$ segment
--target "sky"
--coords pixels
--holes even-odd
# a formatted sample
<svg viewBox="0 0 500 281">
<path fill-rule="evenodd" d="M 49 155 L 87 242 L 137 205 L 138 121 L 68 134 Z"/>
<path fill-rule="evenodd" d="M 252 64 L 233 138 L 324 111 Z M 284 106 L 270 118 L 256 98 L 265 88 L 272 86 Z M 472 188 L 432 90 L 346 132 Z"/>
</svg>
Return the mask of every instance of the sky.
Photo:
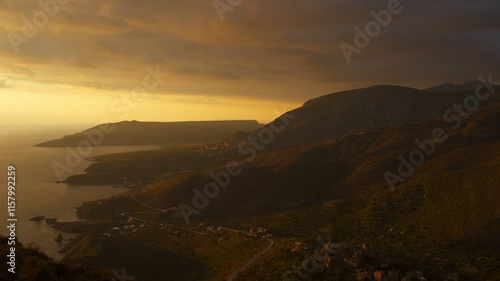
<svg viewBox="0 0 500 281">
<path fill-rule="evenodd" d="M 445 0 L 441 1 L 381 0 L 342 1 L 338 0 L 144 0 L 57 0 L 0 0 L 0 128 L 16 128 L 24 126 L 67 126 L 126 120 L 161 121 L 249 119 L 265 122 L 272 120 L 281 112 L 295 108 L 312 98 L 339 91 L 381 84 L 402 85 L 420 89 L 448 82 L 458 83 L 475 80 L 477 76 L 497 73 L 500 50 L 500 2 L 493 0 Z M 390 4 L 398 6 L 397 13 L 389 12 L 391 17 L 370 40 L 368 46 L 355 45 L 356 26 L 364 30 L 367 23 L 374 21 L 373 13 L 388 13 Z M 358 52 L 350 55 L 350 64 L 340 47 L 343 42 L 357 48 Z"/>
</svg>

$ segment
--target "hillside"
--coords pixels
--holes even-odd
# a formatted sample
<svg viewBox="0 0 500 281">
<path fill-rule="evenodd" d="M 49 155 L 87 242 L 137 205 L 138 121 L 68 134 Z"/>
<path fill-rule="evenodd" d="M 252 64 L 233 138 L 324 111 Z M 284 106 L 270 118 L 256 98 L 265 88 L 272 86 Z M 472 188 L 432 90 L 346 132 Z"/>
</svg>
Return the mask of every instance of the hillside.
<svg viewBox="0 0 500 281">
<path fill-rule="evenodd" d="M 444 112 L 456 103 L 461 104 L 467 96 L 474 95 L 474 90 L 458 91 L 443 91 L 438 94 L 433 92 L 419 90 L 407 87 L 379 85 L 367 88 L 334 93 L 308 101 L 301 107 L 287 113 L 291 116 L 295 116 L 273 142 L 273 146 L 284 147 L 323 140 L 370 128 L 393 126 L 412 123 L 437 116 L 442 116 Z M 480 107 L 500 101 L 500 92 L 496 91 L 492 97 L 482 102 Z M 265 127 L 269 127 L 273 125 L 281 126 L 280 117 Z"/>
<path fill-rule="evenodd" d="M 475 91 L 470 89 L 476 87 L 479 82 L 471 82 L 447 87 L 436 86 L 432 92 L 397 86 L 377 86 L 331 94 L 308 101 L 301 107 L 286 113 L 262 128 L 283 128 L 265 148 L 265 152 L 327 140 L 347 134 L 367 129 L 375 129 L 414 123 L 431 118 L 442 117 L 443 113 L 452 108 L 456 104 L 462 104 L 467 97 L 474 95 Z M 194 170 L 220 164 L 226 159 L 238 160 L 242 157 L 238 151 L 227 152 L 226 145 L 235 148 L 250 137 L 259 137 L 259 130 L 255 130 L 251 133 L 240 131 L 236 133 L 226 135 L 225 139 L 219 139 L 221 143 L 205 149 L 219 152 L 216 158 L 213 152 L 201 155 L 185 150 L 181 153 L 161 152 L 128 154 L 118 157 L 99 157 L 95 159 L 97 163 L 92 165 L 84 174 L 70 177 L 66 181 L 70 185 L 101 184 L 128 185 L 123 179 L 133 176 L 145 183 L 151 183 L 162 177 L 166 173 L 177 172 L 181 170 Z M 500 91 L 496 91 L 489 99 L 480 102 L 479 107 L 483 107 L 500 101 Z M 121 137 L 117 142 L 124 141 L 131 137 Z M 143 136 L 152 132 L 142 132 Z M 283 127 L 283 119 L 287 124 Z M 211 158 L 205 155 L 212 154 Z M 142 164 L 137 165 L 138 161 Z"/>
<path fill-rule="evenodd" d="M 387 170 L 397 171 L 399 154 L 406 155 L 416 148 L 414 140 L 429 137 L 434 128 L 445 128 L 450 125 L 439 119 L 432 119 L 419 124 L 405 125 L 391 128 L 365 130 L 363 134 L 355 133 L 325 141 L 283 150 L 262 154 L 249 163 L 241 159 L 242 173 L 231 179 L 230 187 L 226 188 L 200 216 L 205 217 L 224 217 L 238 215 L 252 215 L 269 213 L 299 207 L 303 204 L 310 204 L 338 199 L 344 199 L 356 196 L 369 186 L 375 190 L 389 189 L 383 174 Z M 448 130 L 449 140 L 435 149 L 444 155 L 438 153 L 423 164 L 416 172 L 415 178 L 419 178 L 418 172 L 429 170 L 438 173 L 433 161 L 441 161 L 453 167 L 454 159 L 444 158 L 446 153 L 452 155 L 475 149 L 479 150 L 491 148 L 492 157 L 497 150 L 500 139 L 500 132 L 498 126 L 500 106 L 492 106 L 479 111 L 458 131 Z M 201 188 L 213 179 L 205 172 L 179 173 L 166 181 L 151 185 L 137 195 L 154 204 L 189 202 L 193 195 L 191 189 L 195 187 Z M 480 161 L 471 161 L 469 165 L 480 165 Z"/>
<path fill-rule="evenodd" d="M 16 246 L 16 266 L 17 272 L 13 274 L 7 271 L 8 265 L 6 256 L 10 253 L 10 248 L 7 237 L 0 236 L 0 252 L 2 256 L 2 261 L 0 268 L 0 280 L 4 281 L 13 280 L 33 281 L 48 280 L 82 280 L 105 281 L 111 281 L 115 279 L 111 271 L 93 271 L 83 265 L 67 262 L 53 261 L 35 247 L 29 246 L 25 246 L 18 242 Z"/>
<path fill-rule="evenodd" d="M 241 174 L 231 178 L 230 184 L 211 200 L 209 206 L 190 218 L 194 224 L 209 221 L 241 228 L 263 225 L 285 240 L 294 237 L 315 237 L 319 235 L 333 235 L 337 241 L 366 242 L 379 251 L 401 261 L 402 267 L 423 269 L 437 281 L 443 273 L 459 273 L 461 280 L 494 280 L 498 270 L 498 255 L 500 245 L 496 239 L 500 233 L 500 193 L 496 187 L 500 182 L 500 133 L 498 129 L 500 104 L 495 104 L 476 111 L 457 131 L 439 117 L 417 123 L 383 128 L 373 128 L 327 140 L 261 154 L 253 161 L 240 160 Z M 135 198 L 157 208 L 168 208 L 182 203 L 192 205 L 193 187 L 203 191 L 203 186 L 212 181 L 207 170 L 181 173 L 132 193 Z M 396 186 L 392 193 L 383 174 L 388 171 L 397 172 L 399 163 L 398 156 L 408 157 L 417 147 L 414 141 L 429 138 L 435 128 L 443 128 L 448 136 L 446 141 L 436 145 L 435 153 L 426 159 L 405 182 Z M 87 204 L 79 209 L 80 217 L 92 220 L 123 220 L 116 214 L 122 212 L 147 212 L 127 194 L 95 203 Z M 283 252 L 275 252 L 256 265 L 256 271 L 240 280 L 253 280 L 258 275 L 260 280 L 274 280 L 288 267 L 283 261 Z M 185 220 L 178 214 L 142 214 L 145 219 L 183 225 Z"/>
<path fill-rule="evenodd" d="M 334 241 L 359 244 L 366 243 L 377 252 L 398 260 L 398 268 L 423 270 L 431 280 L 444 280 L 444 274 L 458 274 L 460 280 L 494 280 L 499 276 L 500 192 L 497 187 L 500 183 L 500 105 L 497 93 L 472 112 L 449 114 L 444 120 L 443 113 L 470 96 L 470 92 L 446 92 L 434 93 L 396 86 L 378 86 L 320 97 L 289 113 L 296 116 L 265 150 L 261 151 L 254 159 L 244 158 L 237 145 L 249 135 L 234 134 L 223 142 L 210 145 L 178 146 L 159 151 L 129 153 L 97 157 L 87 174 L 68 179 L 72 183 L 107 180 L 111 183 L 124 178 L 130 182 L 142 182 L 135 190 L 107 199 L 85 204 L 78 209 L 79 216 L 86 221 L 58 225 L 65 230 L 101 233 L 111 225 L 128 226 L 138 219 L 155 227 L 148 232 L 133 234 L 122 242 L 137 250 L 137 244 L 145 244 L 151 251 L 165 242 L 150 239 L 165 227 L 170 236 L 193 238 L 199 233 L 200 225 L 211 224 L 243 229 L 261 226 L 272 230 L 277 245 L 241 275 L 238 280 L 279 280 L 280 275 L 305 256 L 290 253 L 290 240 L 312 241 L 318 236 L 333 236 Z M 186 250 L 192 259 L 176 267 L 180 275 L 191 266 L 200 262 L 208 267 L 193 269 L 196 274 L 220 279 L 228 273 L 227 267 L 237 268 L 241 260 L 226 261 L 235 253 L 213 248 L 207 253 L 178 242 L 161 250 L 157 255 L 170 257 Z M 203 192 L 206 185 L 215 182 L 221 187 L 217 195 L 209 198 L 207 206 L 189 216 L 190 225 L 185 225 L 185 217 L 176 208 L 184 205 L 194 207 L 195 190 Z M 214 180 L 214 174 L 220 174 L 229 160 L 236 160 L 241 171 L 225 185 Z M 410 173 L 404 176 L 399 171 L 402 161 L 422 150 L 422 162 L 406 168 Z M 434 143 L 428 154 L 418 144 L 434 136 L 437 129 L 444 139 Z M 97 260 L 106 258 L 109 253 L 102 249 L 95 257 L 73 255 L 95 265 Z M 109 239 L 98 236 L 88 244 L 102 244 L 111 249 L 117 246 Z M 394 186 L 388 184 L 387 171 L 400 178 Z M 333 119 L 340 119 L 325 128 L 325 122 Z M 122 256 L 130 252 L 124 248 Z"/>
<path fill-rule="evenodd" d="M 55 147 L 76 146 L 82 141 L 88 141 L 97 146 L 126 145 L 156 145 L 186 143 L 197 143 L 218 142 L 240 131 L 254 131 L 262 126 L 256 121 L 243 121 L 204 121 L 182 122 L 149 122 L 127 121 L 117 123 L 103 124 L 97 126 L 76 134 L 65 136 L 62 138 L 41 143 L 36 145 L 42 147 Z"/>
</svg>

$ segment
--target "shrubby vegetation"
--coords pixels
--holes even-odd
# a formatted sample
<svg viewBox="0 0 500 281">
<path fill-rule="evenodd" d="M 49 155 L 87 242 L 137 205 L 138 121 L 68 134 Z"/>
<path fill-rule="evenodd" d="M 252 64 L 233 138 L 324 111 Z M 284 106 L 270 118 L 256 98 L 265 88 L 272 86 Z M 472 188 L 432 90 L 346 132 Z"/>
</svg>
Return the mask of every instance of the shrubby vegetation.
<svg viewBox="0 0 500 281">
<path fill-rule="evenodd" d="M 98 281 L 112 281 L 111 273 L 94 271 L 80 264 L 52 260 L 40 251 L 36 246 L 32 245 L 25 246 L 18 242 L 16 245 L 16 274 L 9 273 L 7 270 L 7 262 L 2 262 L 0 266 L 0 280 L 37 281 Z M 5 258 L 7 255 L 10 247 L 7 243 L 7 238 L 1 235 L 0 240 L 0 255 Z"/>
</svg>

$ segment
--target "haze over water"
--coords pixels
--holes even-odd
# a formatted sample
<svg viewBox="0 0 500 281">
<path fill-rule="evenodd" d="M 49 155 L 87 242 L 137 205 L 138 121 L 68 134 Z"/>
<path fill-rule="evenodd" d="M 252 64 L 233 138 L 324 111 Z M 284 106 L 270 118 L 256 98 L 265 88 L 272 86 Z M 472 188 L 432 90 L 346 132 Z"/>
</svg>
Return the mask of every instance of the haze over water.
<svg viewBox="0 0 500 281">
<path fill-rule="evenodd" d="M 0 195 L 1 202 L 7 202 L 7 166 L 13 164 L 16 168 L 16 178 L 17 183 L 16 192 L 17 237 L 25 244 L 33 242 L 40 246 L 41 250 L 51 257 L 60 258 L 58 251 L 62 249 L 62 245 L 58 245 L 53 239 L 60 233 L 47 226 L 44 221 L 37 223 L 29 220 L 33 217 L 38 216 L 53 217 L 61 221 L 73 221 L 78 219 L 76 215 L 76 208 L 84 202 L 106 198 L 121 193 L 127 189 L 115 188 L 111 186 L 69 186 L 55 183 L 57 178 L 52 168 L 52 162 L 57 161 L 64 164 L 67 152 L 65 148 L 46 148 L 34 147 L 34 144 L 60 137 L 66 134 L 75 133 L 71 129 L 63 132 L 57 131 L 30 133 L 11 133 L 0 138 L 0 180 L 2 188 Z M 91 156 L 113 153 L 153 149 L 153 146 L 122 146 L 120 147 L 102 147 L 94 148 Z M 74 174 L 82 173 L 90 165 L 90 161 L 85 161 L 79 167 L 75 168 Z M 5 225 L 7 209 L 6 204 L 2 204 L 2 217 Z M 6 227 L 1 227 L 1 234 L 8 234 Z M 70 234 L 63 234 L 66 240 L 75 236 Z"/>
</svg>

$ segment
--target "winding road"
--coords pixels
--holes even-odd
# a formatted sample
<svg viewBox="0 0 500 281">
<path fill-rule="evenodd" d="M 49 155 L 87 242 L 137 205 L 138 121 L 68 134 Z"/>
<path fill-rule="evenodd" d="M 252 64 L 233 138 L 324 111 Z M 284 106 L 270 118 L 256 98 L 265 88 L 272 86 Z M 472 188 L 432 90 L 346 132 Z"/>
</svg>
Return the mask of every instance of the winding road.
<svg viewBox="0 0 500 281">
<path fill-rule="evenodd" d="M 274 244 L 274 240 L 273 240 L 269 238 L 266 239 L 270 242 L 269 244 L 266 248 L 261 251 L 256 255 L 249 261 L 243 266 L 233 273 L 227 280 L 230 281 L 234 281 L 237 276 L 246 269 L 254 263 L 270 249 Z"/>
<path fill-rule="evenodd" d="M 269 241 L 269 245 L 262 250 L 244 265 L 234 272 L 227 280 L 230 281 L 234 281 L 237 276 L 253 264 L 269 250 L 275 243 L 273 239 L 269 238 L 264 238 Z M 154 207 L 143 202 L 138 199 L 131 194 L 130 196 L 133 200 L 146 207 L 154 210 L 157 212 L 127 212 L 117 213 L 118 215 L 139 221 L 147 223 L 155 224 L 155 222 L 138 218 L 130 215 L 130 214 L 141 213 L 150 213 L 148 214 L 154 213 L 156 214 L 161 213 L 165 213 L 167 210 Z M 239 230 L 221 226 L 222 229 L 233 232 L 238 233 L 243 233 L 244 235 L 251 236 L 250 234 Z M 207 235 L 207 234 L 191 230 L 183 229 L 194 233 L 203 235 Z"/>
</svg>

